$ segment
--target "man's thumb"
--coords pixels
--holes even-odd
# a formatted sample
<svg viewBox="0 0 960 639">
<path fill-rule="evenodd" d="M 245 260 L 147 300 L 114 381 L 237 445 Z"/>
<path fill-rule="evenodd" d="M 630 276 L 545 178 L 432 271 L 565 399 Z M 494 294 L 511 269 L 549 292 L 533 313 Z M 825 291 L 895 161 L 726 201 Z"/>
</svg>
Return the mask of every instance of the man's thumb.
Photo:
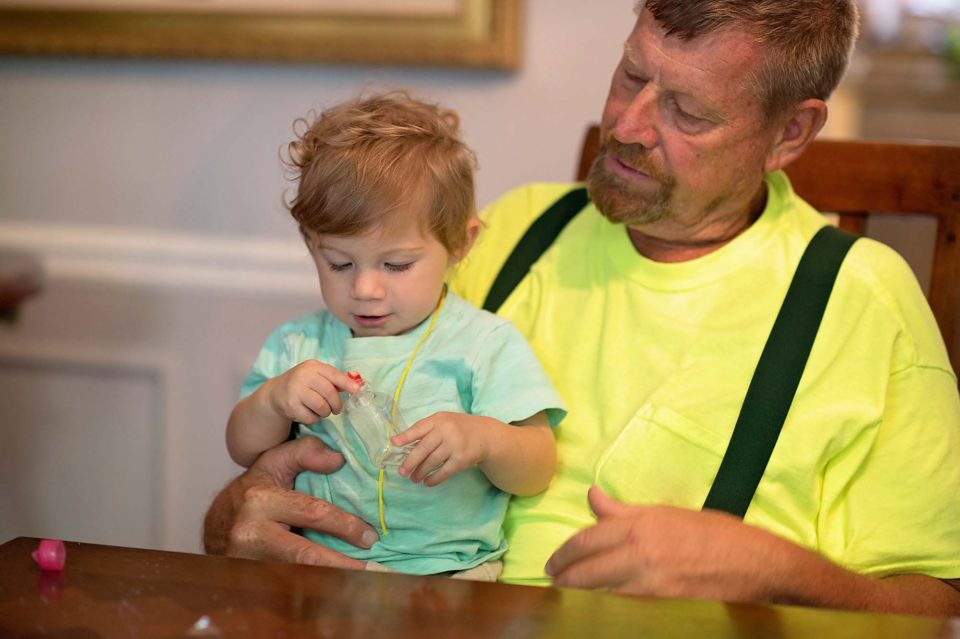
<svg viewBox="0 0 960 639">
<path fill-rule="evenodd" d="M 629 510 L 630 506 L 609 496 L 598 486 L 594 485 L 588 490 L 588 502 L 592 511 L 595 513 L 598 519 L 617 516 L 625 513 Z"/>
</svg>

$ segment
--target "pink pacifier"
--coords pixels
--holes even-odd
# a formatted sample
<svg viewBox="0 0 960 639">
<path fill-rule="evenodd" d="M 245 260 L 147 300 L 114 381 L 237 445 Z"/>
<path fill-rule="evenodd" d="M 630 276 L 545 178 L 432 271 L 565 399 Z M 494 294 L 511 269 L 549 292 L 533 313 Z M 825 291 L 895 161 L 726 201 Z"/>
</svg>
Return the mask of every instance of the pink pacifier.
<svg viewBox="0 0 960 639">
<path fill-rule="evenodd" d="M 66 552 L 64 542 L 60 540 L 44 539 L 40 543 L 36 550 L 31 555 L 42 571 L 62 571 L 65 564 L 65 558 Z"/>
</svg>

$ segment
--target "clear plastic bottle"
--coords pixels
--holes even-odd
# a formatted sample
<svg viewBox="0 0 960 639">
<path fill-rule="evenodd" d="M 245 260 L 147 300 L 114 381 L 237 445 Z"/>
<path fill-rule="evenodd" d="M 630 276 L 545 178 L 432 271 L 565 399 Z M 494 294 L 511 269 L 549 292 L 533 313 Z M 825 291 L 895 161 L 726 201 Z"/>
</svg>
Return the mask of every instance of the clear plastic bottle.
<svg viewBox="0 0 960 639">
<path fill-rule="evenodd" d="M 413 447 L 416 442 L 400 447 L 392 445 L 389 438 L 407 428 L 403 418 L 391 397 L 376 391 L 366 384 L 358 373 L 351 372 L 347 375 L 361 383 L 361 389 L 347 397 L 344 413 L 347 422 L 355 431 L 363 446 L 368 457 L 374 465 L 382 468 L 388 466 L 399 466 Z"/>
</svg>

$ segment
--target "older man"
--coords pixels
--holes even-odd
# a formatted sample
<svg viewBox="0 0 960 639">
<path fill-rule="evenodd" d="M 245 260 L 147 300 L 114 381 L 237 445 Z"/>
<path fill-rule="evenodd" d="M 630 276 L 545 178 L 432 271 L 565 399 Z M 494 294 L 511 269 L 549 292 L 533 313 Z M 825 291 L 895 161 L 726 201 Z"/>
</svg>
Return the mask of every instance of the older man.
<svg viewBox="0 0 960 639">
<path fill-rule="evenodd" d="M 851 0 L 649 0 L 637 7 L 638 18 L 614 75 L 602 119 L 602 148 L 588 180 L 590 198 L 498 309 L 525 333 L 572 410 L 558 430 L 559 474 L 544 494 L 513 501 L 506 524 L 510 546 L 503 575 L 507 581 L 608 589 L 649 595 L 792 603 L 912 613 L 960 614 L 960 463 L 960 402 L 954 376 L 934 320 L 909 269 L 893 252 L 870 240 L 858 240 L 843 260 L 795 392 L 785 398 L 790 410 L 743 518 L 707 507 L 748 393 L 758 381 L 754 374 L 803 254 L 826 221 L 793 194 L 781 168 L 800 155 L 827 118 L 825 101 L 843 73 L 856 31 L 856 12 Z M 205 539 L 208 551 L 351 567 L 355 563 L 289 533 L 287 525 L 327 530 L 361 546 L 375 541 L 375 531 L 352 516 L 287 489 L 300 468 L 330 472 L 342 463 L 338 456 L 304 440 L 273 450 L 220 494 L 208 514 Z M 538 217 L 573 186 L 529 185 L 505 195 L 485 212 L 488 229 L 453 284 L 471 301 L 483 302 L 512 249 Z"/>
</svg>

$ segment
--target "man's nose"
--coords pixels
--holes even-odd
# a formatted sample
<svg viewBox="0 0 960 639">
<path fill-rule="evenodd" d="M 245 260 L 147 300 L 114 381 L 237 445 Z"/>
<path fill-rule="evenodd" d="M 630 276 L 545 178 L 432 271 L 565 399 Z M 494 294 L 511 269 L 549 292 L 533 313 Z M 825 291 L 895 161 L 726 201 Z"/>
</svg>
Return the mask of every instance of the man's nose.
<svg viewBox="0 0 960 639">
<path fill-rule="evenodd" d="M 659 142 L 659 131 L 660 127 L 657 97 L 652 87 L 649 83 L 635 94 L 617 118 L 612 133 L 616 140 L 624 144 L 636 144 L 648 149 L 655 147 Z"/>
<path fill-rule="evenodd" d="M 355 299 L 383 299 L 385 292 L 385 288 L 383 282 L 382 275 L 376 269 L 365 269 L 357 272 L 353 281 L 352 294 Z"/>
</svg>

